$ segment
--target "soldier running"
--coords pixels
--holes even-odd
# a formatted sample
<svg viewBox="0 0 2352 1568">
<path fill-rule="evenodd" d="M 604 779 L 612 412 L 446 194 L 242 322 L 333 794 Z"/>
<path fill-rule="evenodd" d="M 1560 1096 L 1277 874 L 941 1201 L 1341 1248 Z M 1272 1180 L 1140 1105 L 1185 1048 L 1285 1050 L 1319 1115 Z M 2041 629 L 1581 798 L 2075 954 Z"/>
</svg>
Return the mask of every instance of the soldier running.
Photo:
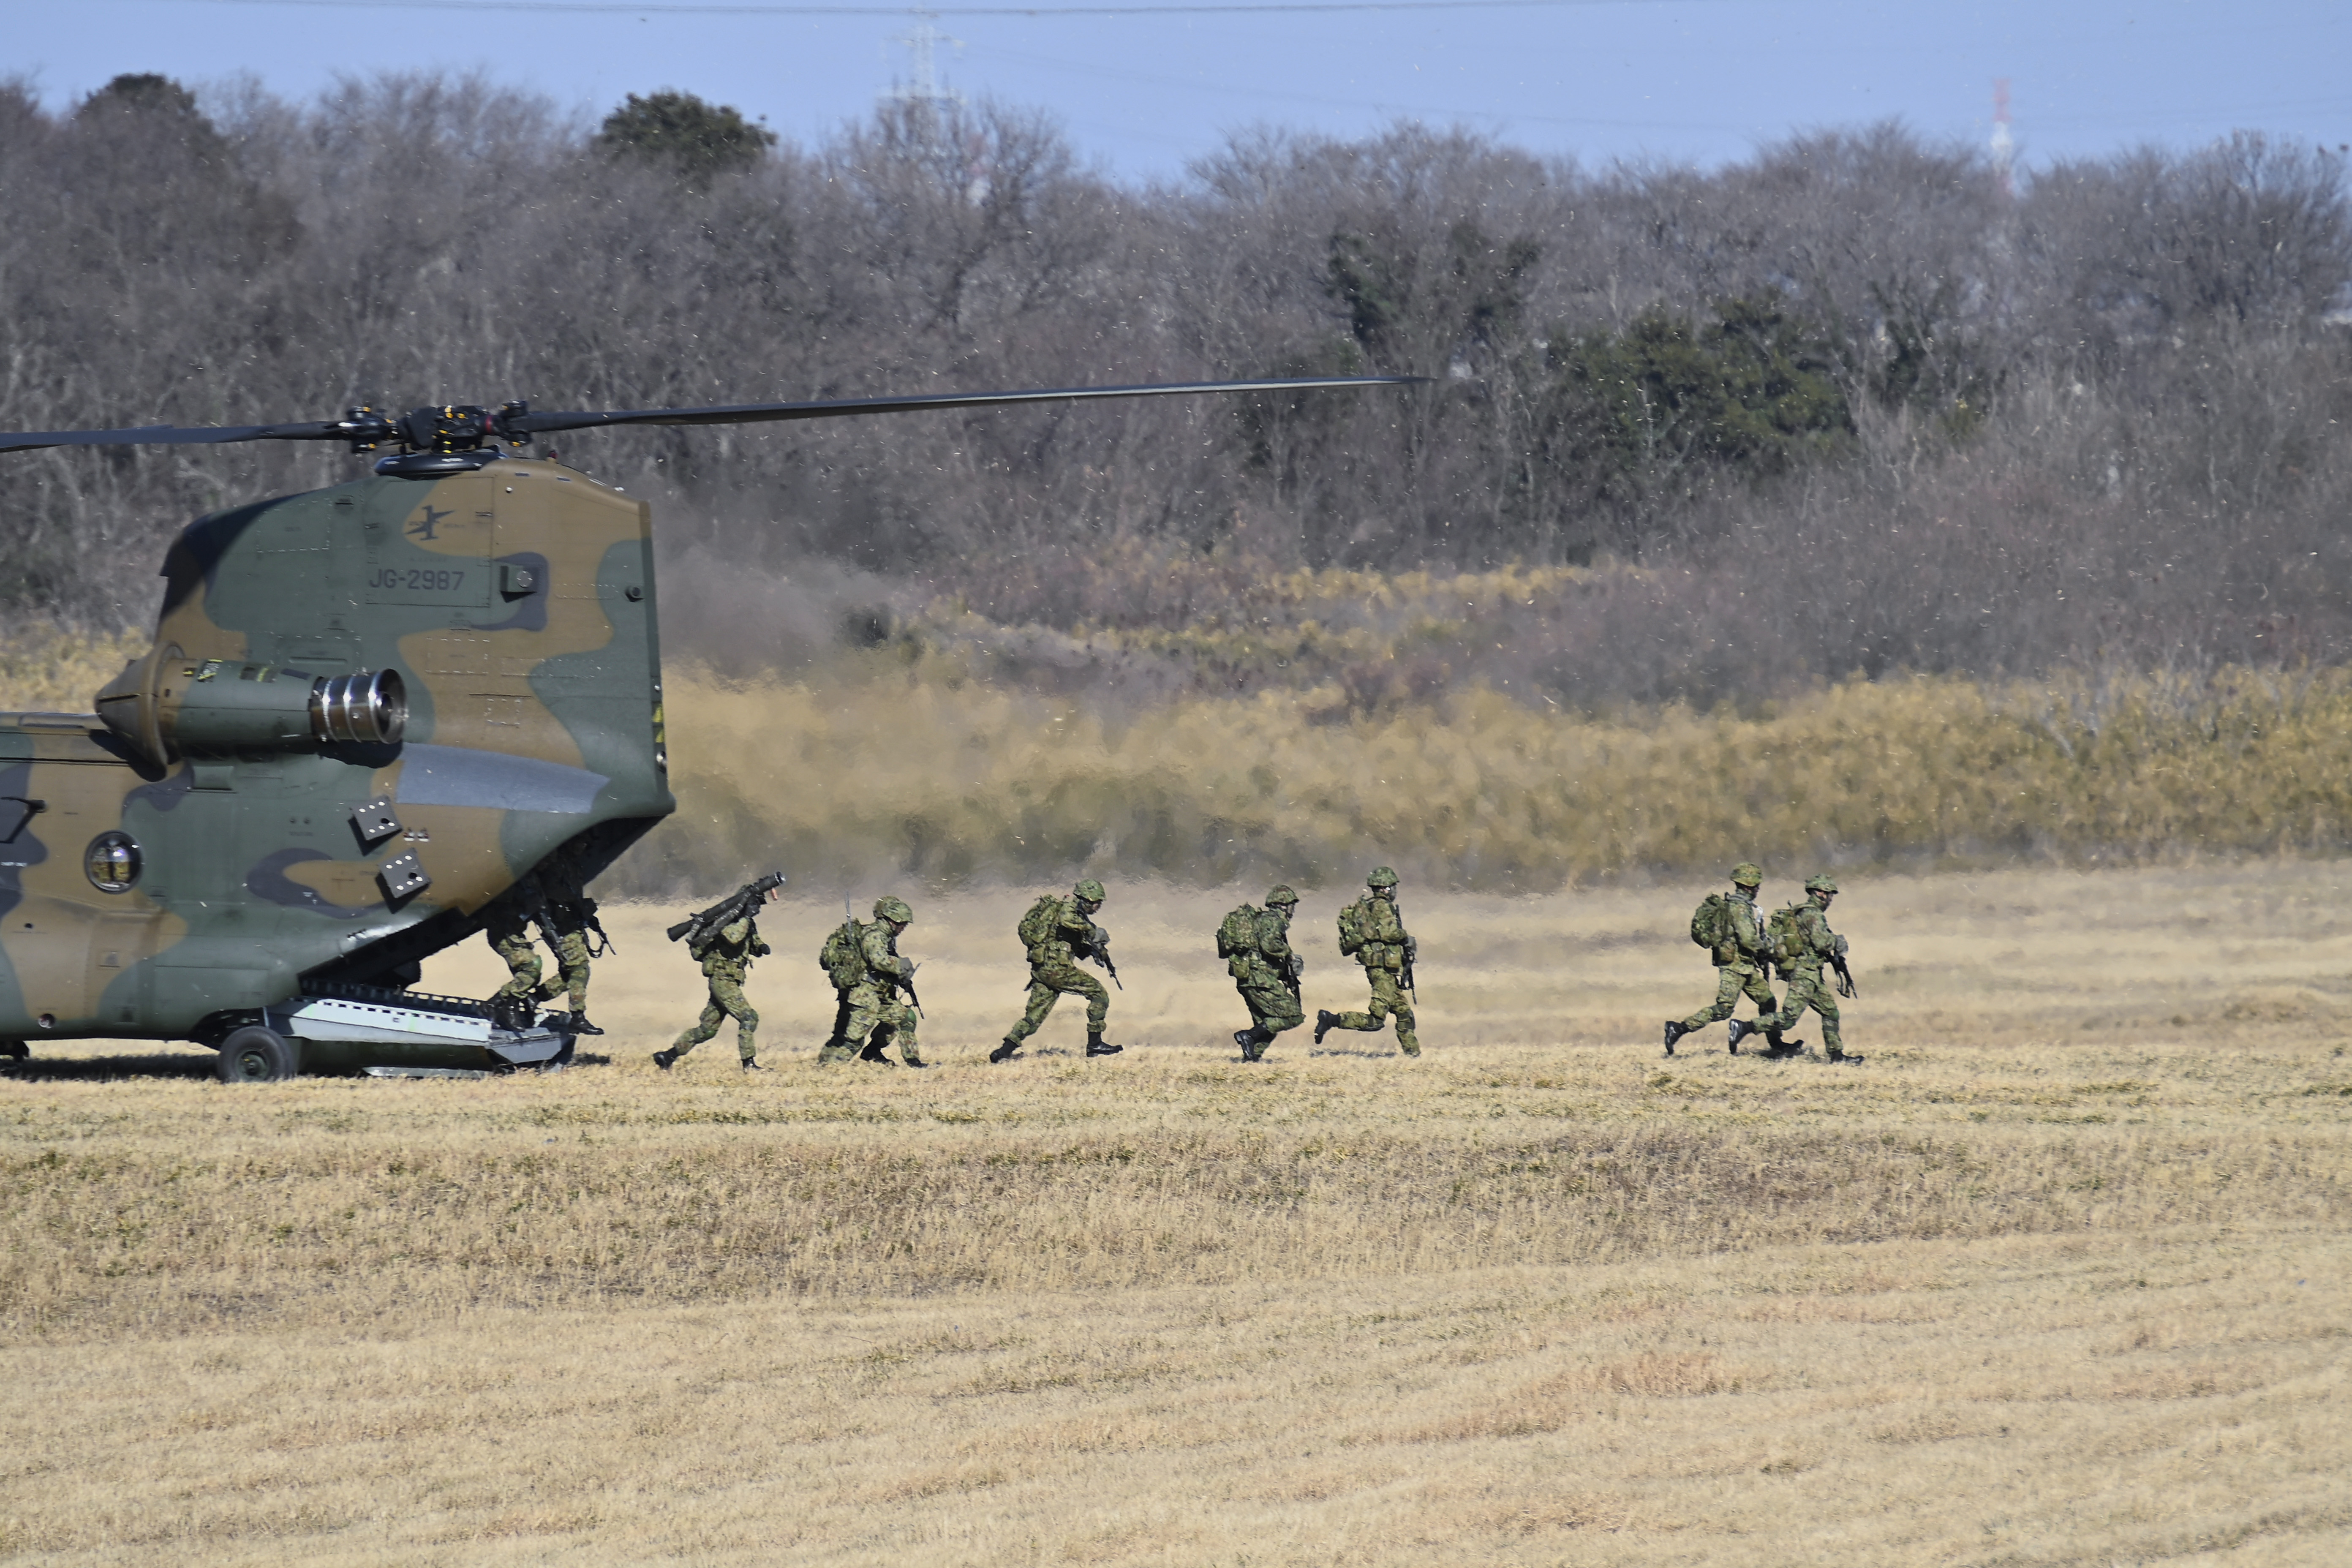
<svg viewBox="0 0 2352 1568">
<path fill-rule="evenodd" d="M 1090 879 L 1080 881 L 1067 899 L 1048 895 L 1040 898 L 1020 921 L 1017 933 L 1027 952 L 1031 972 L 1024 1014 L 988 1058 L 992 1065 L 1006 1062 L 1036 1032 L 1062 994 L 1075 994 L 1086 998 L 1087 1037 L 1085 1054 L 1089 1058 L 1115 1055 L 1124 1047 L 1104 1041 L 1109 995 L 1100 983 L 1076 967 L 1076 958 L 1092 958 L 1117 980 L 1117 972 L 1108 953 L 1108 936 L 1091 918 L 1106 899 L 1101 882 Z"/>
<path fill-rule="evenodd" d="M 688 953 L 699 961 L 708 981 L 709 997 L 696 1025 L 681 1034 L 668 1049 L 656 1052 L 651 1060 L 665 1072 L 696 1046 L 715 1037 L 724 1017 L 731 1016 L 737 1021 L 740 1064 L 742 1071 L 764 1070 L 756 1059 L 757 1015 L 741 990 L 752 961 L 772 952 L 758 932 L 755 910 L 748 907 L 737 919 L 716 931 L 697 937 Z"/>
<path fill-rule="evenodd" d="M 1825 964 L 1838 974 L 1837 989 L 1850 998 L 1855 994 L 1847 963 L 1847 939 L 1831 930 L 1826 914 L 1839 889 L 1833 878 L 1822 873 L 1806 881 L 1807 901 L 1774 918 L 1782 938 L 1778 960 L 1782 978 L 1788 982 L 1785 1002 L 1778 1013 L 1744 1025 L 1736 1019 L 1731 1026 L 1734 1047 L 1745 1032 L 1763 1030 L 1778 1054 L 1790 1049 L 1777 1039 L 1780 1032 L 1796 1026 L 1809 1007 L 1821 1016 L 1826 1058 L 1832 1063 L 1861 1064 L 1864 1058 L 1843 1052 L 1838 1004 L 1822 974 Z"/>
<path fill-rule="evenodd" d="M 1729 1049 L 1736 1055 L 1744 1030 L 1762 1026 L 1772 1049 L 1780 1048 L 1780 1030 L 1775 1016 L 1778 1003 L 1764 971 L 1771 957 L 1770 937 L 1754 900 L 1764 875 L 1757 865 L 1742 862 L 1731 870 L 1732 893 L 1709 895 L 1694 911 L 1690 930 L 1693 942 L 1708 948 L 1719 979 L 1714 1005 L 1683 1020 L 1666 1020 L 1664 1026 L 1664 1055 L 1673 1056 L 1676 1043 L 1684 1036 L 1731 1016 L 1743 994 L 1756 1004 L 1759 1016 L 1757 1026 L 1733 1024 Z"/>
<path fill-rule="evenodd" d="M 1399 1045 L 1405 1055 L 1417 1058 L 1422 1052 L 1415 1030 L 1415 1013 L 1405 994 L 1417 991 L 1412 980 L 1418 943 L 1404 929 L 1396 901 L 1398 874 L 1384 865 L 1368 874 L 1366 894 L 1342 911 L 1338 921 L 1342 955 L 1353 955 L 1365 971 L 1370 989 L 1368 1011 L 1340 1013 L 1320 1010 L 1317 1016 L 1315 1041 L 1319 1046 L 1330 1029 L 1377 1032 L 1393 1014 Z"/>
<path fill-rule="evenodd" d="M 1250 1028 L 1233 1035 L 1245 1062 L 1259 1062 L 1278 1035 L 1305 1022 L 1299 990 L 1304 961 L 1286 941 L 1298 897 L 1288 886 L 1278 885 L 1268 892 L 1263 911 L 1246 904 L 1227 914 L 1217 933 L 1217 945 L 1253 1021 Z"/>
<path fill-rule="evenodd" d="M 917 1040 L 918 1009 L 896 995 L 900 989 L 910 989 L 915 965 L 897 952 L 896 941 L 914 918 L 909 905 L 889 895 L 877 900 L 870 925 L 849 920 L 825 943 L 820 961 L 837 987 L 839 1027 L 835 1037 L 818 1053 L 820 1065 L 855 1058 L 888 1065 L 887 1047 L 896 1040 L 905 1066 L 921 1069 L 929 1065 L 919 1058 Z"/>
</svg>

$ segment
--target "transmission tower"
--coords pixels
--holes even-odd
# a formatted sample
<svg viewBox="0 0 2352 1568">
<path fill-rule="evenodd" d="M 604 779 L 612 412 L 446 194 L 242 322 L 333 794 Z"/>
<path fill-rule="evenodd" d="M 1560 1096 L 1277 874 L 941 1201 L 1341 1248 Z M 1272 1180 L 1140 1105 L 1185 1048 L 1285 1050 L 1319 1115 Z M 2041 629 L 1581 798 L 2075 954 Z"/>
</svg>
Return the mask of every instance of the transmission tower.
<svg viewBox="0 0 2352 1568">
<path fill-rule="evenodd" d="M 910 53 L 911 81 L 897 82 L 881 96 L 885 103 L 898 103 L 917 111 L 921 123 L 934 132 L 949 108 L 960 108 L 967 104 L 963 95 L 940 82 L 937 68 L 937 47 L 943 43 L 961 50 L 963 42 L 943 33 L 938 28 L 939 12 L 924 9 L 916 11 L 914 26 L 890 41 L 905 46 Z"/>
<path fill-rule="evenodd" d="M 1994 112 L 1990 145 L 1990 153 L 2000 195 L 2005 200 L 2014 196 L 2012 168 L 2014 150 L 2010 110 L 2011 79 L 2000 78 L 1994 80 Z"/>
</svg>

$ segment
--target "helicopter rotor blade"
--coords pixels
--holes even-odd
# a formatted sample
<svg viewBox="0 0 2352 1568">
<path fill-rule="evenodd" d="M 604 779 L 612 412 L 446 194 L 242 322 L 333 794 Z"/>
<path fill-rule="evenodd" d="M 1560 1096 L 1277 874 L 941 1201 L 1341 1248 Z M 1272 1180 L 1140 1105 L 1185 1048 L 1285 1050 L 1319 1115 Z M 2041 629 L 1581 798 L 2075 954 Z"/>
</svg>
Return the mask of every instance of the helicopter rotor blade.
<svg viewBox="0 0 2352 1568">
<path fill-rule="evenodd" d="M 950 393 L 688 408 L 573 412 L 534 412 L 514 416 L 509 423 L 515 430 L 540 433 L 631 425 L 695 426 L 787 421 L 948 408 L 985 408 L 1047 402 L 1076 402 L 1181 395 L 1289 391 L 1402 384 L 1423 381 L 1425 377 L 1393 375 L 1368 377 L 1286 378 L 975 393 Z"/>
<path fill-rule="evenodd" d="M 972 393 L 950 393 L 698 407 L 556 412 L 454 410 L 457 414 L 487 417 L 478 435 L 512 439 L 537 434 L 625 426 L 696 426 L 788 421 L 949 408 L 978 409 L 1050 402 L 1082 402 L 1167 395 L 1317 390 L 1408 384 L 1427 380 L 1424 376 L 1282 378 Z M 155 426 L 117 429 L 0 433 L 0 453 L 68 446 L 225 444 L 264 440 L 375 442 L 404 440 L 401 419 L 370 410 L 354 410 L 341 420 L 293 422 L 249 426 L 187 427 Z"/>
<path fill-rule="evenodd" d="M 62 446 L 214 444 L 264 440 L 351 440 L 352 432 L 334 422 L 316 421 L 251 426 L 180 427 L 159 426 L 108 430 L 86 430 L 33 433 L 0 433 L 0 452 L 38 449 Z"/>
</svg>

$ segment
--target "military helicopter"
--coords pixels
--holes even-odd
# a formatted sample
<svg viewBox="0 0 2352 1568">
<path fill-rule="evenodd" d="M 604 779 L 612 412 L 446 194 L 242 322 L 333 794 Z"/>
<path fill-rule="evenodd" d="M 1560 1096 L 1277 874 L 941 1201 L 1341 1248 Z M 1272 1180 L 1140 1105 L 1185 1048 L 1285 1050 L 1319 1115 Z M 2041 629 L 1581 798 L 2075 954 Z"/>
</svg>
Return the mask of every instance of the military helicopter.
<svg viewBox="0 0 2352 1568">
<path fill-rule="evenodd" d="M 1416 377 L 1339 377 L 1207 382 L 651 409 L 541 413 L 523 402 L 417 408 L 397 417 L 360 406 L 333 420 L 260 426 L 0 433 L 0 453 L 55 447 L 279 441 L 344 442 L 354 455 L 391 449 L 352 482 L 213 513 L 190 524 L 166 552 L 163 603 L 152 647 L 94 696 L 94 714 L 0 714 L 0 1053 L 22 1059 L 37 1038 L 186 1039 L 216 1050 L 223 1081 L 265 1081 L 310 1071 L 504 1071 L 570 1059 L 565 1015 L 517 1016 L 479 1001 L 419 994 L 422 960 L 479 931 L 535 869 L 558 862 L 579 883 L 593 879 L 670 811 L 649 506 L 566 466 L 520 454 L 541 434 L 633 426 L 705 426 L 1170 395 L 1365 388 Z"/>
</svg>

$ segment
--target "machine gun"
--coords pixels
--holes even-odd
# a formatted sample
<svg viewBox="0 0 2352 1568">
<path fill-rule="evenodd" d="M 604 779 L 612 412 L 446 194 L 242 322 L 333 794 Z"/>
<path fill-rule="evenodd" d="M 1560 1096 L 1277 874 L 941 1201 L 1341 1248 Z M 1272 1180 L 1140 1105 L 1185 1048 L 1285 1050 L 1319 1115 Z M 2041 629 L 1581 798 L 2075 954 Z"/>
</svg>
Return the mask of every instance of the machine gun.
<svg viewBox="0 0 2352 1568">
<path fill-rule="evenodd" d="M 707 937 L 756 910 L 761 903 L 767 901 L 786 880 L 784 873 L 772 871 L 745 884 L 734 893 L 694 915 L 668 928 L 666 934 L 672 942 L 685 939 L 692 949 Z"/>
</svg>

